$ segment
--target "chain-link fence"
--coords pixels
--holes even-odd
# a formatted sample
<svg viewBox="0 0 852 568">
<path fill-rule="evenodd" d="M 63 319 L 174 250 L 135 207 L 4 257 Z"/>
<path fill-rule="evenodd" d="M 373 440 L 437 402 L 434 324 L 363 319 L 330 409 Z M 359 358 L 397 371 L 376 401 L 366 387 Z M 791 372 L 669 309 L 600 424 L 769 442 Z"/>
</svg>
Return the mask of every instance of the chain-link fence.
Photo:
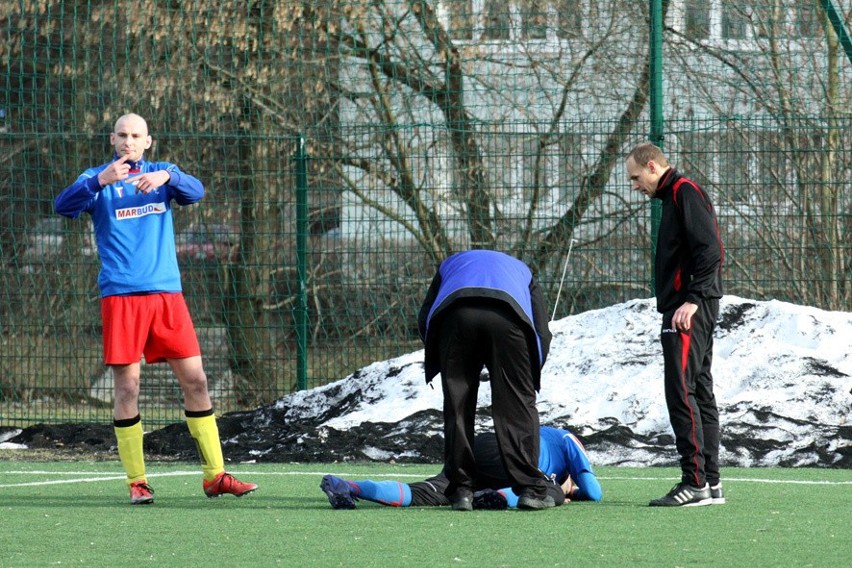
<svg viewBox="0 0 852 568">
<path fill-rule="evenodd" d="M 145 116 L 155 142 L 146 159 L 170 161 L 204 181 L 207 193 L 201 203 L 175 212 L 177 251 L 218 412 L 244 408 L 338 379 L 369 363 L 417 350 L 416 313 L 437 262 L 452 252 L 473 246 L 511 252 L 535 268 L 559 317 L 651 294 L 651 218 L 646 198 L 630 191 L 622 159 L 633 144 L 649 139 L 653 85 L 661 86 L 662 144 L 676 167 L 703 185 L 716 203 L 726 251 L 726 293 L 757 299 L 776 299 L 834 310 L 852 308 L 850 154 L 852 63 L 826 9 L 836 13 L 841 29 L 850 18 L 850 1 L 607 0 L 239 1 L 150 2 L 22 0 L 0 4 L 0 58 L 5 72 L 0 107 L 0 253 L 4 267 L 0 276 L 0 419 L 4 423 L 110 420 L 112 380 L 102 363 L 96 245 L 88 216 L 72 221 L 53 213 L 53 198 L 85 169 L 109 161 L 112 122 L 127 111 Z M 142 392 L 146 421 L 165 423 L 181 418 L 180 394 L 167 365 L 144 366 Z M 662 55 L 653 60 L 649 41 L 652 7 L 662 11 Z"/>
</svg>

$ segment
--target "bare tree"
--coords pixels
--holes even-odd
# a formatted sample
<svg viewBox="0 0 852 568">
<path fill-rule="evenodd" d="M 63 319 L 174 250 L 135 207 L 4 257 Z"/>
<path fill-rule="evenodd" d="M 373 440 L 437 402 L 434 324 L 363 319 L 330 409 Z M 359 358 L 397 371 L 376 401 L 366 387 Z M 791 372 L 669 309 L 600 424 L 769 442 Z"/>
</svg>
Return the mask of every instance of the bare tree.
<svg viewBox="0 0 852 568">
<path fill-rule="evenodd" d="M 551 256 L 564 252 L 588 206 L 602 195 L 624 146 L 640 116 L 647 96 L 647 59 L 632 57 L 644 40 L 624 39 L 624 25 L 644 29 L 644 15 L 623 2 L 599 3 L 596 20 L 577 27 L 562 22 L 549 41 L 535 38 L 534 24 L 550 3 L 521 2 L 515 41 L 496 44 L 471 39 L 477 34 L 486 34 L 469 19 L 440 18 L 434 2 L 375 2 L 349 7 L 338 38 L 349 81 L 341 86 L 346 116 L 358 123 L 375 124 L 374 135 L 348 140 L 347 158 L 336 163 L 350 190 L 365 203 L 395 220 L 437 260 L 462 247 L 506 248 L 544 268 Z M 597 112 L 612 116 L 613 129 L 597 144 L 600 133 L 585 136 L 585 148 L 573 150 L 579 155 L 594 155 L 587 170 L 576 167 L 577 179 L 553 180 L 556 167 L 548 161 L 549 153 L 562 151 L 566 135 L 589 132 L 582 119 Z M 573 202 L 553 218 L 553 194 L 579 182 Z M 613 67 L 607 89 L 595 90 L 596 74 L 603 60 Z M 405 206 L 394 211 L 382 194 L 394 195 Z M 453 228 L 463 219 L 464 234 Z"/>
<path fill-rule="evenodd" d="M 204 178 L 209 193 L 203 204 L 177 216 L 179 228 L 197 220 L 225 222 L 239 227 L 239 251 L 216 266 L 214 285 L 223 295 L 212 315 L 228 327 L 230 368 L 237 374 L 241 403 L 250 404 L 286 386 L 296 291 L 309 293 L 314 340 L 385 335 L 413 336 L 398 312 L 410 313 L 435 262 L 460 249 L 482 247 L 506 250 L 532 264 L 554 290 L 570 246 L 574 252 L 563 314 L 635 296 L 645 290 L 651 229 L 643 199 L 630 195 L 618 174 L 625 149 L 645 137 L 649 77 L 647 4 L 621 0 L 386 0 L 355 2 L 340 0 L 147 2 L 128 12 L 105 0 L 22 0 L 0 4 L 0 26 L 9 32 L 0 42 L 0 59 L 10 68 L 7 103 L 18 111 L 13 120 L 36 134 L 4 139 L 1 165 L 46 173 L 23 208 L 32 219 L 44 213 L 68 174 L 103 158 L 105 136 L 116 115 L 132 110 L 150 117 L 157 142 L 151 155 L 179 163 Z M 852 169 L 846 125 L 850 86 L 835 38 L 823 24 L 818 38 L 791 32 L 791 1 L 734 2 L 664 2 L 667 150 L 716 195 L 729 247 L 728 264 L 734 292 L 846 309 L 850 304 L 850 196 L 842 191 Z M 302 138 L 307 150 L 311 265 L 304 275 L 296 273 L 293 149 Z M 692 31 L 684 25 L 725 27 L 743 36 L 730 41 Z M 0 238 L 4 255 L 20 244 L 23 228 Z M 349 309 L 349 301 L 368 307 L 344 325 L 338 315 Z M 0 189 L 10 200 L 19 198 L 6 175 Z M 702 21 L 710 5 L 729 11 Z"/>
<path fill-rule="evenodd" d="M 700 155 L 689 157 L 689 148 L 714 146 L 721 160 L 718 168 L 710 167 L 705 180 L 720 199 L 724 214 L 722 224 L 730 235 L 728 263 L 740 285 L 732 291 L 748 296 L 773 297 L 833 309 L 848 309 L 852 300 L 852 289 L 849 285 L 848 228 L 841 223 L 852 202 L 844 190 L 852 165 L 848 152 L 839 152 L 845 146 L 843 121 L 848 119 L 845 109 L 851 93 L 847 82 L 839 81 L 843 74 L 837 39 L 817 1 L 806 3 L 771 0 L 766 2 L 728 6 L 726 15 L 737 38 L 733 40 L 696 39 L 690 30 L 667 29 L 672 39 L 668 44 L 671 55 L 698 96 L 679 98 L 678 110 L 692 116 L 707 112 L 708 122 L 719 125 L 718 116 L 729 118 L 696 143 L 689 143 L 690 133 L 680 135 L 687 163 L 702 168 Z"/>
</svg>

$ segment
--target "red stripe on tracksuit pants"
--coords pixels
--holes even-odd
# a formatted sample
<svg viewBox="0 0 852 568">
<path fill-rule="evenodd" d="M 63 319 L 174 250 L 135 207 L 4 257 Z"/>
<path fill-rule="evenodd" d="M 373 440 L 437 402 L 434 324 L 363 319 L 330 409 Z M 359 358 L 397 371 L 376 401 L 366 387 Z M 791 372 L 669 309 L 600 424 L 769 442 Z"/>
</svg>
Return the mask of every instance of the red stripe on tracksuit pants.
<svg viewBox="0 0 852 568">
<path fill-rule="evenodd" d="M 675 309 L 663 314 L 661 341 L 664 358 L 664 386 L 667 406 L 682 470 L 682 481 L 701 488 L 707 481 L 712 485 L 719 482 L 719 426 L 718 411 L 713 391 L 711 368 L 713 335 L 719 311 L 719 300 L 704 300 L 692 320 L 691 328 L 687 333 L 674 330 L 671 322 Z"/>
</svg>

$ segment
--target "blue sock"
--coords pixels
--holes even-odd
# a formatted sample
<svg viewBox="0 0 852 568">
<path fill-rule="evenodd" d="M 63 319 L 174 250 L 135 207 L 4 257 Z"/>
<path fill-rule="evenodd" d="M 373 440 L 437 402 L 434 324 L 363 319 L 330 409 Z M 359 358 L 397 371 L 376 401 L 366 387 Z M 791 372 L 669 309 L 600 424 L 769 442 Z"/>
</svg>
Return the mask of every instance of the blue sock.
<svg viewBox="0 0 852 568">
<path fill-rule="evenodd" d="M 507 506 L 510 508 L 517 508 L 518 501 L 519 499 L 518 495 L 514 493 L 513 489 L 507 487 L 498 491 L 504 495 L 507 501 Z"/>
<path fill-rule="evenodd" d="M 390 506 L 405 507 L 411 505 L 411 491 L 408 484 L 394 481 L 383 481 L 379 482 L 367 480 L 350 482 L 355 488 L 355 494 L 357 498 L 363 499 Z"/>
</svg>

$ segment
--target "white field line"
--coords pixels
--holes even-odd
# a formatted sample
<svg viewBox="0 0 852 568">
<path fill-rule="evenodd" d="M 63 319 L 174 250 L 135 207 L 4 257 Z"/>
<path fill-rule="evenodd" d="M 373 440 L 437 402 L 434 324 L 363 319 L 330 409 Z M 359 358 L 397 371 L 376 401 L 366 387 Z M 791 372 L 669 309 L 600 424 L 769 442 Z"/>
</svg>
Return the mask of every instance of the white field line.
<svg viewBox="0 0 852 568">
<path fill-rule="evenodd" d="M 722 483 L 733 482 L 748 482 L 770 484 L 831 485 L 829 486 L 839 485 L 852 485 L 852 480 L 835 481 L 825 480 L 785 480 L 762 478 L 742 478 L 728 477 L 722 476 Z M 649 480 L 656 481 L 673 480 L 677 481 L 677 479 L 672 477 L 663 478 L 655 477 L 613 477 L 599 476 L 598 479 L 603 480 L 616 481 L 620 480 L 625 481 Z"/>
<path fill-rule="evenodd" d="M 94 483 L 104 481 L 125 480 L 125 474 L 116 472 L 60 472 L 44 470 L 32 470 L 28 471 L 6 471 L 3 475 L 62 476 L 81 476 L 75 480 L 66 478 L 16 483 L 0 483 L 0 488 L 6 488 L 75 483 Z M 811 485 L 827 485 L 831 486 L 852 485 L 852 480 L 844 481 L 812 480 L 784 480 L 764 478 L 737 478 L 723 477 L 723 483 L 734 482 L 774 484 Z M 372 473 L 368 475 L 362 474 L 339 472 L 334 472 L 335 475 L 349 479 L 378 478 L 382 477 L 393 478 L 425 478 L 429 474 L 395 473 Z M 331 472 L 327 471 L 309 472 L 289 472 L 249 471 L 239 470 L 240 476 L 321 476 Z M 600 481 L 672 481 L 673 477 L 599 476 Z M 152 472 L 147 473 L 148 478 L 183 476 L 200 476 L 201 472 L 197 470 L 192 471 Z"/>
</svg>

